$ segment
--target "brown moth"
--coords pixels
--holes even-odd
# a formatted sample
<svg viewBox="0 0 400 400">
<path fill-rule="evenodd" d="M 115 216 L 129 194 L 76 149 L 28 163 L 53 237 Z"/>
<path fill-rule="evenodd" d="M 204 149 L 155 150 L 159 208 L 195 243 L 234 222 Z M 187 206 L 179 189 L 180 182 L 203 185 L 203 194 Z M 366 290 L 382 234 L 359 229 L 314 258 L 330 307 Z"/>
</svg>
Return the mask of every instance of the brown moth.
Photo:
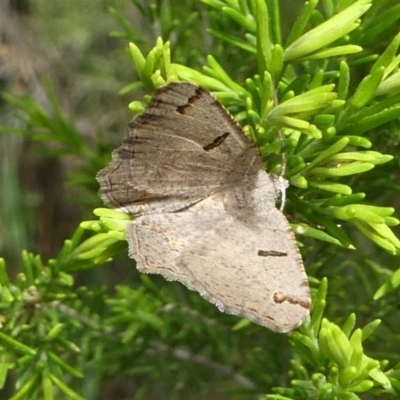
<svg viewBox="0 0 400 400">
<path fill-rule="evenodd" d="M 275 206 L 277 195 L 274 179 L 264 171 L 263 161 L 259 151 L 228 112 L 207 90 L 189 83 L 170 83 L 156 91 L 148 109 L 130 124 L 128 137 L 114 153 L 110 164 L 97 174 L 101 197 L 111 207 L 135 216 L 135 220 L 128 227 L 129 256 L 136 260 L 138 269 L 144 273 L 162 274 L 167 280 L 176 280 L 199 293 L 224 312 L 244 317 L 278 332 L 286 332 L 299 326 L 309 314 L 310 306 L 309 286 L 295 238 L 286 218 Z"/>
</svg>

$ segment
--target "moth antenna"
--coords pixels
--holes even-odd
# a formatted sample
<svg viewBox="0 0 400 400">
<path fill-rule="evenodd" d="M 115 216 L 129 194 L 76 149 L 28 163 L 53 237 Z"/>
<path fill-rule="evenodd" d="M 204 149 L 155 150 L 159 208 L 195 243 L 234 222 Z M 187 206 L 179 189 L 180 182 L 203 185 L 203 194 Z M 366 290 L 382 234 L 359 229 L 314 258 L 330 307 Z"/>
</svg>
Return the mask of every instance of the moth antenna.
<svg viewBox="0 0 400 400">
<path fill-rule="evenodd" d="M 281 152 L 281 170 L 278 178 L 276 183 L 278 183 L 277 188 L 281 195 L 280 197 L 281 199 L 280 208 L 279 206 L 280 211 L 283 211 L 285 205 L 286 199 L 286 189 L 289 185 L 288 186 L 288 181 L 284 177 L 286 172 L 287 162 L 287 156 L 285 152 Z M 279 129 L 278 134 L 278 138 L 280 142 L 281 148 L 283 148 L 284 138 L 284 133 L 282 129 Z M 273 96 L 273 102 L 276 107 L 279 104 L 278 99 L 277 92 L 275 89 Z"/>
</svg>

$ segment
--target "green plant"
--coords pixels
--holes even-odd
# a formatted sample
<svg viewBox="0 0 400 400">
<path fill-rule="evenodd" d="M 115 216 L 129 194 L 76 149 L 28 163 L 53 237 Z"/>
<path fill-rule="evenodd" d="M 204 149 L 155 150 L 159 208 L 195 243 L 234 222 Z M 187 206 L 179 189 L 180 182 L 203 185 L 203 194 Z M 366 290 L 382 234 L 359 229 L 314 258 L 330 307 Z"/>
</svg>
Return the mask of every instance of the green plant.
<svg viewBox="0 0 400 400">
<path fill-rule="evenodd" d="M 197 34 L 178 27 L 172 12 L 188 13 L 187 21 L 199 26 L 195 7 L 182 8 L 174 3 L 169 14 L 162 2 L 153 2 L 149 8 L 134 0 L 149 21 L 161 21 L 163 35 L 179 38 L 172 44 L 159 38 L 145 57 L 139 47 L 145 47 L 145 40 L 139 35 L 116 9 L 112 10 L 124 30 L 113 34 L 129 41 L 138 81 L 121 90 L 124 95 L 143 86 L 148 92 L 171 81 L 187 80 L 210 89 L 238 120 L 260 149 L 270 173 L 280 173 L 283 168 L 290 183 L 286 211 L 298 236 L 313 290 L 313 310 L 311 319 L 289 336 L 289 347 L 285 337 L 220 313 L 197 295 L 176 284 L 145 276 L 119 286 L 111 294 L 105 285 L 77 285 L 72 274 L 95 268 L 126 250 L 125 230 L 131 219 L 124 214 L 103 208 L 95 210 L 96 220 L 82 222 L 54 259 L 44 262 L 34 254 L 23 252 L 23 271 L 10 281 L 3 260 L 0 264 L 0 308 L 3 327 L 0 333 L 0 384 L 10 372 L 16 375 L 16 389 L 12 399 L 35 398 L 103 398 L 89 386 L 111 377 L 137 378 L 136 399 L 159 387 L 165 398 L 205 396 L 212 391 L 225 391 L 235 398 L 300 399 L 357 399 L 366 394 L 380 398 L 394 396 L 400 391 L 398 355 L 383 347 L 386 340 L 394 348 L 398 344 L 396 302 L 387 300 L 399 284 L 398 273 L 385 266 L 385 256 L 369 259 L 352 250 L 356 247 L 380 249 L 398 260 L 400 242 L 391 229 L 399 223 L 377 189 L 399 191 L 390 177 L 396 173 L 398 163 L 394 149 L 397 142 L 400 76 L 398 72 L 400 35 L 393 35 L 392 30 L 399 17 L 399 7 L 384 1 L 361 0 L 306 2 L 284 41 L 278 4 L 271 0 L 202 0 L 211 27 L 209 32 L 216 40 L 202 72 L 197 71 L 201 46 L 193 50 L 190 43 Z M 31 99 L 7 95 L 7 100 L 19 110 L 27 127 L 17 130 L 3 127 L 4 133 L 25 135 L 45 145 L 50 139 L 75 154 L 88 156 L 81 169 L 76 184 L 94 180 L 93 169 L 106 162 L 103 149 L 89 147 L 77 133 L 77 129 L 59 110 L 49 82 L 47 88 L 54 113 L 39 108 Z M 138 113 L 144 109 L 146 102 L 131 102 L 130 109 Z M 373 333 L 382 319 L 382 323 L 379 341 Z M 363 328 L 356 328 L 356 313 Z M 374 293 L 379 302 L 371 305 Z M 174 62 L 176 52 L 181 62 Z"/>
</svg>

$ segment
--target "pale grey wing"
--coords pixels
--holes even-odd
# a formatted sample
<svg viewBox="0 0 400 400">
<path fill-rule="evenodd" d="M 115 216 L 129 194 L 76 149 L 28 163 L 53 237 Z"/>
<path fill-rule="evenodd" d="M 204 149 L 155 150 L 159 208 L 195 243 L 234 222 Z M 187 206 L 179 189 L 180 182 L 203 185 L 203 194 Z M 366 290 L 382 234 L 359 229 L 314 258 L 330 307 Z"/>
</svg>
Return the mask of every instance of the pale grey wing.
<svg viewBox="0 0 400 400">
<path fill-rule="evenodd" d="M 207 212 L 207 213 L 187 211 L 182 211 L 175 214 L 168 213 L 152 214 L 139 217 L 128 227 L 127 234 L 127 238 L 129 245 L 129 256 L 136 260 L 138 270 L 144 273 L 162 274 L 167 280 L 176 280 L 181 282 L 193 289 L 196 284 L 197 278 L 191 274 L 190 270 L 179 267 L 179 261 L 182 254 L 186 252 L 207 232 L 211 230 L 214 224 L 225 217 L 219 211 Z"/>
<path fill-rule="evenodd" d="M 239 219 L 221 210 L 210 213 L 183 211 L 174 215 L 163 214 L 140 217 L 129 229 L 130 256 L 136 259 L 139 268 L 142 272 L 160 274 L 170 280 L 178 280 L 189 288 L 198 292 L 222 311 L 247 318 L 278 332 L 286 332 L 299 326 L 309 313 L 310 306 L 309 289 L 303 265 L 294 238 L 287 221 L 280 211 L 274 208 L 265 211 L 262 215 L 239 215 Z"/>
<path fill-rule="evenodd" d="M 188 83 L 171 83 L 155 92 L 153 99 L 146 111 L 131 124 L 129 135 L 121 147 L 114 152 L 112 162 L 98 174 L 97 178 L 101 186 L 100 193 L 103 199 L 110 205 L 135 215 L 156 211 L 172 211 L 184 208 L 218 191 L 222 187 L 228 187 L 248 176 L 252 177 L 258 170 L 263 169 L 263 163 L 259 151 L 229 114 L 207 90 Z"/>
<path fill-rule="evenodd" d="M 206 298 L 224 312 L 244 317 L 278 332 L 286 332 L 299 326 L 309 314 L 310 306 L 310 299 L 308 282 L 294 236 L 284 215 L 277 208 L 270 208 L 256 215 L 244 212 L 237 216 L 228 215 L 224 220 L 209 231 L 180 258 L 179 264 L 183 269 L 191 271 L 201 283 L 196 289 Z"/>
</svg>

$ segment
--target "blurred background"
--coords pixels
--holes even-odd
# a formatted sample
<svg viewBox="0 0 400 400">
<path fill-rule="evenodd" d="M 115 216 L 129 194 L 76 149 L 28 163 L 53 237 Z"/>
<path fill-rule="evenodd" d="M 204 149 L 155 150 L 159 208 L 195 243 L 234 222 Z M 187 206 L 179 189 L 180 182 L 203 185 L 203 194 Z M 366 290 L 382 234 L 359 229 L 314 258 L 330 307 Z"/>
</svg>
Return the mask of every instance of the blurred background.
<svg viewBox="0 0 400 400">
<path fill-rule="evenodd" d="M 21 270 L 21 249 L 40 254 L 44 262 L 57 254 L 65 239 L 69 238 L 82 220 L 93 218 L 92 209 L 103 205 L 97 194 L 98 186 L 95 176 L 124 137 L 127 125 L 133 117 L 127 106 L 131 101 L 142 98 L 145 92 L 137 83 L 137 78 L 128 49 L 128 41 L 134 41 L 146 55 L 159 36 L 171 41 L 173 61 L 198 69 L 205 63 L 205 55 L 211 53 L 218 59 L 224 59 L 224 66 L 236 78 L 245 72 L 237 69 L 235 50 L 215 40 L 207 32 L 209 21 L 201 1 L 79 0 L 0 0 L 0 161 L 0 255 L 6 259 L 11 278 Z M 369 300 L 377 286 L 376 276 L 383 271 L 380 266 L 395 267 L 397 262 L 358 233 L 350 229 L 350 235 L 357 247 L 355 252 L 340 253 L 336 247 L 305 240 L 308 245 L 306 256 L 308 271 L 319 277 L 333 276 L 328 309 L 341 320 L 346 319 L 348 311 L 356 311 L 360 321 L 367 322 L 378 315 L 388 318 L 394 324 L 388 327 L 389 335 L 395 337 L 394 342 L 372 343 L 371 348 L 378 343 L 381 356 L 390 356 L 393 344 L 399 344 L 395 321 L 390 319 L 394 302 L 385 310 L 386 303 L 371 305 Z M 225 350 L 228 358 L 232 349 L 244 365 L 250 358 L 242 343 L 250 345 L 257 361 L 268 359 L 269 377 L 260 361 L 258 372 L 251 377 L 263 385 L 276 384 L 281 377 L 278 368 L 288 369 L 289 354 L 286 337 L 258 331 L 259 335 L 231 339 Z M 123 253 L 113 263 L 77 276 L 77 283 L 95 286 L 139 282 L 133 261 Z M 367 193 L 372 204 L 398 207 L 399 197 L 379 186 L 380 176 L 398 171 L 398 163 L 367 174 L 369 184 L 363 187 L 365 180 L 353 183 L 358 189 Z M 142 387 L 143 381 L 130 379 L 112 371 L 113 378 L 101 384 L 101 399 L 131 399 L 137 388 Z M 200 355 L 195 362 L 200 368 L 195 382 L 200 388 L 203 381 L 211 381 L 215 372 L 236 380 L 239 386 L 252 389 L 252 383 L 223 364 L 217 365 Z M 392 154 L 400 139 L 398 127 L 374 134 L 380 151 Z M 304 0 L 296 0 L 282 4 L 283 30 L 288 30 Z M 191 353 L 169 354 L 167 349 L 158 346 L 154 354 L 164 354 L 163 362 L 168 364 L 170 357 L 184 361 Z M 155 383 L 149 399 L 163 398 L 163 385 Z M 214 395 L 211 382 L 206 399 L 231 399 L 229 395 Z M 175 370 L 169 369 L 165 379 L 173 381 Z M 252 58 L 245 67 L 251 69 Z M 383 49 L 385 42 L 375 44 Z M 218 313 L 210 306 L 212 316 Z M 202 398 L 194 392 L 192 398 Z M 132 359 L 125 359 L 129 367 Z M 267 355 L 262 352 L 269 346 Z"/>
</svg>

